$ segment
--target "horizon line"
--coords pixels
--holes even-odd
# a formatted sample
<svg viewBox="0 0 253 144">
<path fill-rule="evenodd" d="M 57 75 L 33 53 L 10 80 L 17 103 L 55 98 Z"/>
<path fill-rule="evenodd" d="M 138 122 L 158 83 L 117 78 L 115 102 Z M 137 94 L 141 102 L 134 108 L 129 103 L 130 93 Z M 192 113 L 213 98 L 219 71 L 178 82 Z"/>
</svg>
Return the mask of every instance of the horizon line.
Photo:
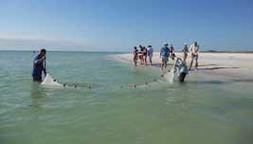
<svg viewBox="0 0 253 144">
<path fill-rule="evenodd" d="M 102 50 L 46 50 L 49 52 L 100 52 L 111 53 L 109 52 L 114 53 L 120 53 L 131 52 L 131 50 L 127 51 L 118 51 Z M 253 50 L 204 50 L 202 51 L 199 52 L 210 53 L 253 53 Z M 13 49 L 9 50 L 0 49 L 0 52 L 4 51 L 7 52 L 36 52 L 40 50 L 30 50 L 26 49 L 22 50 L 17 50 Z M 180 51 L 174 51 L 177 52 L 182 52 Z M 160 51 L 156 51 L 154 52 L 158 52 Z"/>
</svg>

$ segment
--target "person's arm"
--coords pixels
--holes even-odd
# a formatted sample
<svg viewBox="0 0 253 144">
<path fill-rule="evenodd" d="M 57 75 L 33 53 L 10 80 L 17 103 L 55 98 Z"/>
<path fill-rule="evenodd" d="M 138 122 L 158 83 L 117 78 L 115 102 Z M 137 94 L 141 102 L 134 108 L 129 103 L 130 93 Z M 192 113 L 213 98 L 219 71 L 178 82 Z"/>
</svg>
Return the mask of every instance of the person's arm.
<svg viewBox="0 0 253 144">
<path fill-rule="evenodd" d="M 45 67 L 43 65 L 43 70 L 45 77 L 47 74 L 47 72 Z"/>
<path fill-rule="evenodd" d="M 193 45 L 190 45 L 189 49 L 189 53 L 192 54 L 193 54 Z"/>
<path fill-rule="evenodd" d="M 46 57 L 44 55 L 43 60 L 43 70 L 45 77 L 47 75 L 46 66 Z"/>
<path fill-rule="evenodd" d="M 196 51 L 196 54 L 199 54 L 199 50 L 200 48 L 198 44 Z"/>
<path fill-rule="evenodd" d="M 33 62 L 34 62 L 35 65 L 42 63 L 43 63 L 43 62 L 45 59 L 44 55 L 43 57 L 39 59 L 35 58 Z"/>
</svg>

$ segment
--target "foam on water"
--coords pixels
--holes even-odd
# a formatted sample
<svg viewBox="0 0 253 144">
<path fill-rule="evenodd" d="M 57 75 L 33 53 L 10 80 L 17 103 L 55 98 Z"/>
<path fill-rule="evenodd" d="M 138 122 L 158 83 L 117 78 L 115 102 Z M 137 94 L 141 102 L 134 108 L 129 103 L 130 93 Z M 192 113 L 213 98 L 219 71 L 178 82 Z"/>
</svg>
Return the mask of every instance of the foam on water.
<svg viewBox="0 0 253 144">
<path fill-rule="evenodd" d="M 63 87 L 63 85 L 59 83 L 48 74 L 47 74 L 41 84 L 41 85 L 51 87 Z"/>
</svg>

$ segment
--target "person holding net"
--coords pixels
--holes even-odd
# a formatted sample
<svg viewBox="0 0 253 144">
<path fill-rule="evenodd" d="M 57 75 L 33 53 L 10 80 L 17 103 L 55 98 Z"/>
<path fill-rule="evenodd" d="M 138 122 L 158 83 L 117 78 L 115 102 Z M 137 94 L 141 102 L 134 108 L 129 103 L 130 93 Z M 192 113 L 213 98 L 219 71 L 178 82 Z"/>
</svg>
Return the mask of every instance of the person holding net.
<svg viewBox="0 0 253 144">
<path fill-rule="evenodd" d="M 33 69 L 32 73 L 33 81 L 42 82 L 42 73 L 43 71 L 45 76 L 47 74 L 46 69 L 45 63 L 46 61 L 46 49 L 42 48 L 44 49 L 41 49 L 39 54 L 35 56 L 34 60 L 33 61 Z"/>
</svg>

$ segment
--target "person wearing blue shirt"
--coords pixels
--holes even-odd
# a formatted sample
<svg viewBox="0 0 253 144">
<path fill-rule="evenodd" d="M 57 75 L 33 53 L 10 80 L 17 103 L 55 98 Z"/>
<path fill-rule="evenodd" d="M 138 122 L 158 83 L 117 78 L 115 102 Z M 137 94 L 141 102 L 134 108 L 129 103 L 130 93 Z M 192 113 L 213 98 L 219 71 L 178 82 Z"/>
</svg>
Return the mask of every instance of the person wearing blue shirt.
<svg viewBox="0 0 253 144">
<path fill-rule="evenodd" d="M 46 69 L 44 65 L 44 63 L 46 60 L 46 49 L 41 49 L 39 54 L 35 56 L 35 57 L 33 61 L 33 71 L 32 73 L 33 81 L 41 82 L 42 80 L 42 73 L 43 71 L 46 76 Z"/>
<path fill-rule="evenodd" d="M 168 47 L 168 44 L 165 44 L 164 47 L 161 48 L 160 52 L 160 56 L 162 59 L 162 63 L 161 68 L 163 71 L 164 67 L 166 70 L 167 65 L 169 58 L 168 60 L 170 53 L 170 51 Z"/>
</svg>

